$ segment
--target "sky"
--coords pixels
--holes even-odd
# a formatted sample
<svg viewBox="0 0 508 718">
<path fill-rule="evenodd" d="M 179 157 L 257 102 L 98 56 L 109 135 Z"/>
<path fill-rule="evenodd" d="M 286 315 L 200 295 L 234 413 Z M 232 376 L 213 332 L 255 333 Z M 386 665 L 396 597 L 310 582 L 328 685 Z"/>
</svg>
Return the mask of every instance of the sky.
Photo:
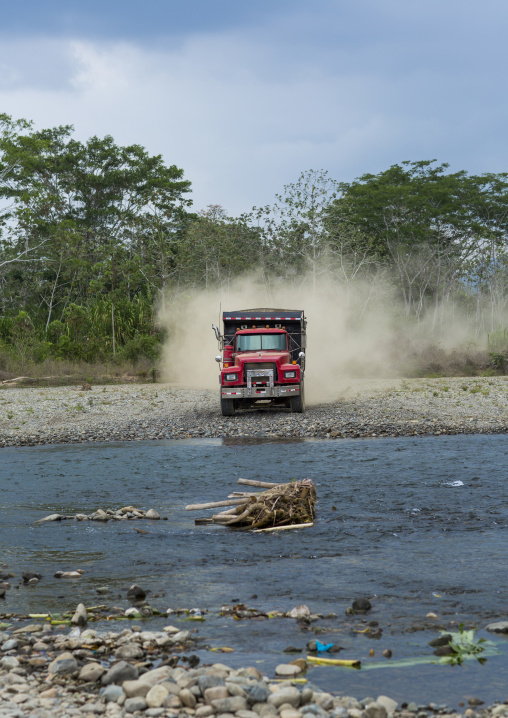
<svg viewBox="0 0 508 718">
<path fill-rule="evenodd" d="M 47 0 L 4 3 L 0 20 L 0 113 L 33 120 L 37 129 L 72 123 L 76 139 L 109 135 L 120 145 L 141 144 L 152 154 L 161 154 L 168 165 L 178 165 L 191 183 L 195 211 L 220 203 L 232 217 L 271 202 L 305 170 L 326 170 L 333 179 L 347 182 L 366 173 L 378 173 L 399 162 L 433 159 L 450 164 L 450 171 L 466 170 L 471 173 L 508 171 L 508 42 L 508 2 L 502 0 L 275 0 Z"/>
</svg>

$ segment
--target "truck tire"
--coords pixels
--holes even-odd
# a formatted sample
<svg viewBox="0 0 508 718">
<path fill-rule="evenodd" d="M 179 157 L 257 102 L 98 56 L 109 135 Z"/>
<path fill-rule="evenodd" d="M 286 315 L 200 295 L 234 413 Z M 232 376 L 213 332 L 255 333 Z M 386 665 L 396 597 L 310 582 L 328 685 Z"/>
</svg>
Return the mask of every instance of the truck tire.
<svg viewBox="0 0 508 718">
<path fill-rule="evenodd" d="M 221 406 L 221 411 L 223 416 L 234 416 L 235 412 L 234 399 L 225 399 L 221 396 L 220 400 Z"/>
<path fill-rule="evenodd" d="M 300 394 L 297 396 L 291 397 L 290 402 L 290 406 L 292 413 L 303 413 L 305 410 L 304 385 L 303 381 L 300 385 Z"/>
</svg>

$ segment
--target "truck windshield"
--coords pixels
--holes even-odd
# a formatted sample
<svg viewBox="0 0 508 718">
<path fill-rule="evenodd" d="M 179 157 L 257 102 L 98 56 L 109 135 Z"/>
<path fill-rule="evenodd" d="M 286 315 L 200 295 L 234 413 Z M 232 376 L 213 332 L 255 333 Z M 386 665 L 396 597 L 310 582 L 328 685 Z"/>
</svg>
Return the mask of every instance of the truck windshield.
<svg viewBox="0 0 508 718">
<path fill-rule="evenodd" d="M 239 351 L 248 351 L 271 350 L 286 351 L 286 335 L 282 333 L 279 334 L 260 334 L 238 335 L 236 350 Z"/>
</svg>

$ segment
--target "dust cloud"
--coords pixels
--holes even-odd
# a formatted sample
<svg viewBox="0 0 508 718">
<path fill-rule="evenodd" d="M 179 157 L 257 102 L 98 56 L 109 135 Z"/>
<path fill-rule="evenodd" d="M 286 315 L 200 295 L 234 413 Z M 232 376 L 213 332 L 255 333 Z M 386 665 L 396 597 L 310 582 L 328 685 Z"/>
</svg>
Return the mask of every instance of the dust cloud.
<svg viewBox="0 0 508 718">
<path fill-rule="evenodd" d="M 219 366 L 214 359 L 220 352 L 211 325 L 216 324 L 222 333 L 221 311 L 263 307 L 304 310 L 307 321 L 307 337 L 305 387 L 307 404 L 312 404 L 338 400 L 350 379 L 386 379 L 403 376 L 427 346 L 434 341 L 436 332 L 431 320 L 411 323 L 404 316 L 403 308 L 395 299 L 392 291 L 385 285 L 380 287 L 355 282 L 346 287 L 326 278 L 322 279 L 269 285 L 256 277 L 238 279 L 228 287 L 209 290 L 187 290 L 166 298 L 164 309 L 159 309 L 159 323 L 167 330 L 168 338 L 163 349 L 160 370 L 161 380 L 195 388 L 218 389 Z M 451 307 L 452 318 L 445 324 L 453 329 L 439 338 L 440 345 L 450 352 L 468 339 L 469 327 L 459 319 Z"/>
</svg>

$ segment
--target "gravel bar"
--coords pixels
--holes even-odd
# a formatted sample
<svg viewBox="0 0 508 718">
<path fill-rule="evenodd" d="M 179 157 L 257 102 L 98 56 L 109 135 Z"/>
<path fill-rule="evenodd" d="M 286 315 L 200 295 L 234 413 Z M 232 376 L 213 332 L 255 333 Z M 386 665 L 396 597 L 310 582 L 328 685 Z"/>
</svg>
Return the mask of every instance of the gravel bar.
<svg viewBox="0 0 508 718">
<path fill-rule="evenodd" d="M 266 438 L 270 439 L 387 437 L 475 433 L 506 433 L 508 429 L 508 377 L 372 380 L 352 380 L 339 385 L 330 393 L 330 402 L 314 404 L 309 400 L 305 414 L 293 414 L 288 410 L 275 407 L 237 412 L 234 417 L 221 417 L 218 391 L 165 384 L 94 386 L 88 391 L 73 387 L 43 388 L 6 388 L 0 392 L 0 447 L 67 443 L 198 438 Z M 312 396 L 312 387 L 308 387 L 308 395 Z"/>
</svg>

